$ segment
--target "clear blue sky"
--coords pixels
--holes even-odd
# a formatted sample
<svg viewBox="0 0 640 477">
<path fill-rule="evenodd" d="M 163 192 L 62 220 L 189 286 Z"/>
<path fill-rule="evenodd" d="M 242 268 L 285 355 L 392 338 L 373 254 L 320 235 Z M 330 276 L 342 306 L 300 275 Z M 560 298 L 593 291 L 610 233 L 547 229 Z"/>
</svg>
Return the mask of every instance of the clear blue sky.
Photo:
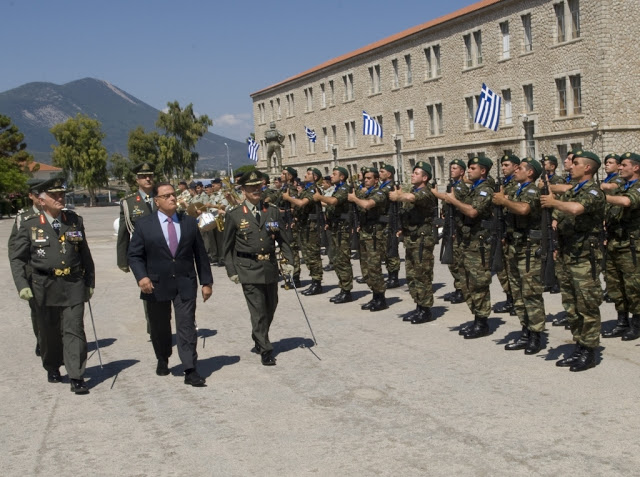
<svg viewBox="0 0 640 477">
<path fill-rule="evenodd" d="M 0 93 L 29 82 L 42 81 L 60 84 L 86 77 L 92 77 L 108 81 L 154 107 L 163 109 L 167 102 L 177 100 L 182 105 L 193 103 L 195 112 L 208 115 L 215 122 L 210 131 L 243 141 L 252 130 L 252 106 L 249 94 L 331 59 L 401 31 L 471 4 L 476 0 L 366 0 L 277 1 L 237 0 L 225 1 L 105 0 L 0 0 L 0 38 L 3 49 Z"/>
</svg>

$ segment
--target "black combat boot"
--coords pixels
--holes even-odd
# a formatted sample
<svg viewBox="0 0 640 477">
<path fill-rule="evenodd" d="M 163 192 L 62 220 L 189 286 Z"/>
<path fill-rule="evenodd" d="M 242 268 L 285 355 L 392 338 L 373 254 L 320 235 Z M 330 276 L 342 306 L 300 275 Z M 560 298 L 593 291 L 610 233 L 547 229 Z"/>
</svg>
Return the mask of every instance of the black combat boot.
<svg viewBox="0 0 640 477">
<path fill-rule="evenodd" d="M 505 302 L 501 304 L 496 304 L 492 310 L 496 313 L 509 313 L 513 308 L 513 300 L 512 295 L 508 294 Z"/>
<path fill-rule="evenodd" d="M 396 272 L 389 272 L 388 274 L 388 278 L 386 282 L 386 287 L 387 289 L 391 289 L 400 287 L 400 285 L 398 277 L 398 271 L 394 271 Z"/>
<path fill-rule="evenodd" d="M 432 315 L 430 307 L 419 306 L 419 313 L 415 315 L 411 320 L 411 324 L 420 324 L 428 322 L 435 320 Z"/>
<path fill-rule="evenodd" d="M 618 314 L 616 326 L 611 330 L 602 332 L 602 338 L 615 338 L 623 336 L 629 329 L 629 321 L 628 312 L 622 311 L 618 311 Z"/>
<path fill-rule="evenodd" d="M 379 294 L 374 294 L 374 302 L 372 305 L 369 309 L 369 311 L 374 312 L 383 310 L 388 308 L 388 307 L 384 293 L 377 293 Z"/>
<path fill-rule="evenodd" d="M 337 298 L 333 301 L 336 305 L 337 304 L 347 303 L 353 301 L 353 299 L 350 291 L 343 290 L 341 293 L 341 296 L 335 297 Z"/>
<path fill-rule="evenodd" d="M 300 276 L 298 275 L 294 275 L 293 278 L 293 284 L 294 284 L 296 288 L 298 288 L 302 287 L 301 281 L 300 280 Z"/>
<path fill-rule="evenodd" d="M 451 291 L 453 292 L 445 293 L 447 294 L 443 295 L 443 300 L 449 302 L 452 300 L 455 295 L 455 291 Z"/>
<path fill-rule="evenodd" d="M 522 332 L 518 339 L 514 342 L 506 344 L 504 348 L 506 350 L 521 350 L 526 348 L 529 342 L 530 333 L 528 327 L 523 327 Z"/>
<path fill-rule="evenodd" d="M 449 301 L 453 304 L 457 304 L 462 303 L 465 301 L 464 296 L 461 290 L 460 289 L 456 289 L 454 297 Z"/>
<path fill-rule="evenodd" d="M 330 297 L 330 302 L 334 302 L 338 299 L 342 299 L 344 295 L 345 291 L 341 289 L 339 293 L 333 297 L 331 299 Z"/>
<path fill-rule="evenodd" d="M 364 277 L 359 277 L 355 279 L 356 283 L 361 284 L 367 283 L 366 282 L 366 278 Z"/>
<path fill-rule="evenodd" d="M 574 350 L 571 355 L 563 359 L 556 362 L 556 366 L 561 367 L 569 367 L 574 365 L 578 360 L 582 354 L 584 347 L 580 343 L 576 343 Z"/>
<path fill-rule="evenodd" d="M 569 324 L 568 314 L 566 312 L 561 316 L 553 320 L 552 325 L 553 326 L 568 326 Z"/>
<path fill-rule="evenodd" d="M 629 329 L 622 337 L 622 341 L 631 341 L 640 338 L 640 315 L 634 313 L 629 321 Z"/>
<path fill-rule="evenodd" d="M 541 332 L 535 332 L 531 331 L 529 337 L 529 341 L 527 345 L 525 350 L 525 354 L 529 355 L 536 354 L 541 350 L 542 346 L 542 336 Z"/>
<path fill-rule="evenodd" d="M 366 303 L 362 305 L 361 304 L 361 309 L 364 310 L 369 310 L 373 305 L 376 300 L 376 296 L 375 292 L 372 296 L 371 300 Z"/>
<path fill-rule="evenodd" d="M 463 325 L 460 325 L 459 330 L 459 335 L 464 335 L 470 331 L 475 325 L 477 321 L 477 316 L 475 316 L 473 322 L 469 322 Z"/>
<path fill-rule="evenodd" d="M 475 325 L 464 335 L 464 339 L 474 339 L 486 336 L 489 334 L 488 317 L 483 317 L 477 316 Z"/>
<path fill-rule="evenodd" d="M 592 368 L 596 366 L 596 348 L 589 348 L 582 346 L 582 352 L 571 366 L 570 371 L 574 372 L 578 372 L 586 370 Z"/>
<path fill-rule="evenodd" d="M 403 317 L 403 321 L 408 322 L 410 321 L 416 316 L 420 313 L 420 307 L 421 306 L 417 305 L 415 310 L 412 312 Z"/>
<path fill-rule="evenodd" d="M 320 280 L 312 280 L 312 282 L 309 288 L 301 292 L 304 295 L 308 296 L 320 294 L 323 292 L 321 282 Z"/>
</svg>

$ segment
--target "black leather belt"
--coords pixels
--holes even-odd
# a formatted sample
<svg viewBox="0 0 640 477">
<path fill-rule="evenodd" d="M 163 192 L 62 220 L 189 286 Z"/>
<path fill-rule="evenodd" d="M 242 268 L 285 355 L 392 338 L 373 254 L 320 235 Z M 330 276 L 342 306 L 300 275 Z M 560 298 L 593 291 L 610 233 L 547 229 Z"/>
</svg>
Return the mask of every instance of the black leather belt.
<svg viewBox="0 0 640 477">
<path fill-rule="evenodd" d="M 236 252 L 237 257 L 246 258 L 258 261 L 268 261 L 272 258 L 276 259 L 275 258 L 275 253 L 271 252 L 266 254 L 252 253 Z"/>
</svg>

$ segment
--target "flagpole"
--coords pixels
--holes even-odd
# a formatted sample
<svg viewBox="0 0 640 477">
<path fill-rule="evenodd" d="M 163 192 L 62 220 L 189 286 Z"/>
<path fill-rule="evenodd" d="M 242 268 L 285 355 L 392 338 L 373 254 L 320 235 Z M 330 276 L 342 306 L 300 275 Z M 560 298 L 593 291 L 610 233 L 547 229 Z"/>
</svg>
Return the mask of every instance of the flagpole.
<svg viewBox="0 0 640 477">
<path fill-rule="evenodd" d="M 227 161 L 228 165 L 227 172 L 230 179 L 231 181 L 232 177 L 232 173 L 230 163 L 229 153 L 229 149 L 227 143 L 225 142 L 224 144 L 226 148 L 227 156 Z"/>
</svg>

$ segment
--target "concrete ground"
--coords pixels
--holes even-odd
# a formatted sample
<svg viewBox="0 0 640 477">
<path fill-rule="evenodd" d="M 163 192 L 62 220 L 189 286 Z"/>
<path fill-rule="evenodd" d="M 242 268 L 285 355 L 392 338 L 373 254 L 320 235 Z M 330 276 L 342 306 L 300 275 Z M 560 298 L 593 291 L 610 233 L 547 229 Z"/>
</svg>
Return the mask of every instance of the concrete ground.
<svg viewBox="0 0 640 477">
<path fill-rule="evenodd" d="M 170 361 L 172 376 L 156 377 L 154 354 L 146 333 L 142 308 L 134 278 L 116 268 L 113 224 L 118 208 L 77 209 L 85 217 L 88 239 L 97 267 L 97 285 L 92 304 L 104 368 L 100 368 L 96 352 L 90 354 L 86 376 L 92 393 L 76 397 L 66 384 L 49 384 L 39 359 L 34 354 L 35 339 L 31 331 L 28 304 L 19 299 L 5 258 L 0 279 L 0 356 L 3 372 L 0 376 L 1 475 L 124 475 L 147 476 L 182 475 L 469 475 L 478 476 L 637 475 L 640 464 L 639 443 L 640 341 L 602 340 L 601 362 L 596 368 L 580 374 L 556 367 L 553 362 L 572 349 L 569 332 L 549 325 L 545 349 L 534 357 L 502 349 L 520 331 L 516 317 L 491 315 L 491 336 L 467 341 L 457 334 L 458 325 L 472 318 L 465 304 L 449 305 L 440 298 L 453 287 L 447 267 L 436 264 L 434 322 L 417 326 L 401 321 L 404 314 L 415 308 L 405 286 L 387 292 L 390 309 L 372 314 L 359 308 L 370 297 L 366 285 L 354 285 L 355 302 L 338 306 L 328 302 L 337 292 L 336 273 L 326 272 L 323 295 L 301 298 L 318 342 L 315 346 L 293 290 L 282 292 L 271 335 L 279 359 L 276 367 L 263 367 L 251 350 L 250 323 L 241 287 L 230 283 L 223 268 L 214 267 L 214 296 L 207 304 L 198 303 L 199 367 L 209 387 L 194 388 L 184 385 L 177 352 Z M 544 294 L 549 320 L 562 310 L 559 296 Z M 4 254 L 12 220 L 0 220 L 0 245 Z M 91 351 L 96 349 L 88 310 L 84 321 Z M 606 327 L 615 316 L 612 304 L 601 306 Z M 496 279 L 492 289 L 494 303 L 505 298 Z M 310 282 L 304 268 L 302 284 Z"/>
</svg>

